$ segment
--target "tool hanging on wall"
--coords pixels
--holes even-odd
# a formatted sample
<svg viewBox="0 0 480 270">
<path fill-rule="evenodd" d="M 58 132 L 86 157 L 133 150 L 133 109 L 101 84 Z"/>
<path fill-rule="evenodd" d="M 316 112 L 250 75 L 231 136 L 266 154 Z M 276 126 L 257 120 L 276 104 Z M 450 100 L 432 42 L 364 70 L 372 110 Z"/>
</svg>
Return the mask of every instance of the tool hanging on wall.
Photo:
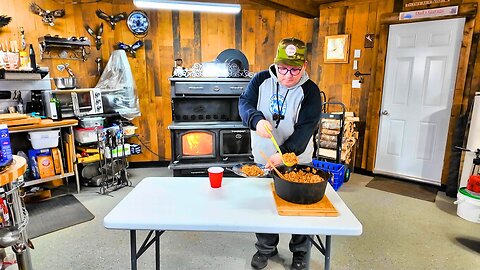
<svg viewBox="0 0 480 270">
<path fill-rule="evenodd" d="M 99 76 L 102 74 L 102 67 L 101 62 L 102 64 L 102 59 L 99 57 L 98 57 L 95 60 L 96 65 L 97 63 L 97 72 Z"/>
<path fill-rule="evenodd" d="M 21 43 L 21 47 L 22 51 L 25 51 L 26 49 L 26 44 L 25 35 L 24 28 L 22 27 L 20 27 Z"/>
<path fill-rule="evenodd" d="M 87 31 L 95 40 L 96 49 L 99 50 L 100 50 L 102 43 L 103 25 L 103 23 L 101 23 L 99 27 L 96 28 L 96 31 L 92 31 L 94 30 L 90 28 L 89 25 L 85 24 L 85 28 Z"/>
<path fill-rule="evenodd" d="M 127 16 L 127 14 L 126 12 L 118 13 L 120 14 L 110 15 L 106 14 L 106 13 L 99 9 L 96 10 L 96 15 L 100 18 L 106 21 L 111 25 L 111 29 L 114 30 L 115 28 L 116 23 L 122 20 L 126 20 Z"/>
<path fill-rule="evenodd" d="M 50 26 L 54 26 L 54 22 L 56 18 L 64 17 L 65 13 L 64 9 L 53 10 L 53 11 L 43 9 L 35 3 L 33 1 L 30 5 L 30 9 L 32 13 L 42 16 L 42 20 L 45 24 L 49 24 Z"/>
<path fill-rule="evenodd" d="M 144 45 L 143 41 L 139 40 L 137 40 L 134 44 L 130 45 L 128 45 L 122 42 L 119 42 L 117 45 L 118 49 L 122 49 L 129 53 L 133 56 L 131 57 L 136 57 L 136 51 Z"/>
<path fill-rule="evenodd" d="M 7 25 L 11 22 L 12 18 L 6 15 L 0 15 L 0 28 L 1 28 Z"/>
</svg>

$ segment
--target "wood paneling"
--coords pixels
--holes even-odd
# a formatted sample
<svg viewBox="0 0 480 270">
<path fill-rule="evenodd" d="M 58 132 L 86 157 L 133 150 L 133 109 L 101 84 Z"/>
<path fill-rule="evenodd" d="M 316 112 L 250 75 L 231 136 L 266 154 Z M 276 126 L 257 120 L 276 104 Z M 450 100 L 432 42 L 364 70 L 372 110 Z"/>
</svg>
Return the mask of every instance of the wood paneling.
<svg viewBox="0 0 480 270">
<path fill-rule="evenodd" d="M 339 101 L 344 103 L 349 111 L 353 111 L 356 115 L 360 117 L 360 121 L 357 125 L 359 132 L 359 140 L 355 167 L 367 168 L 368 154 L 368 143 L 370 131 L 373 127 L 370 122 L 372 112 L 369 110 L 371 101 L 374 97 L 373 80 L 377 66 L 376 56 L 378 52 L 379 27 L 378 22 L 380 15 L 384 13 L 389 13 L 393 11 L 393 1 L 346 1 L 339 3 L 331 3 L 320 6 L 319 28 L 317 37 L 318 43 L 315 47 L 317 51 L 324 51 L 325 35 L 350 34 L 350 49 L 349 62 L 345 64 L 332 64 L 323 62 L 323 54 L 317 52 L 316 56 L 313 61 L 311 77 L 326 94 L 328 101 Z M 364 81 L 361 89 L 351 89 L 351 81 L 358 78 L 354 77 L 353 62 L 353 53 L 355 49 L 361 49 L 361 56 L 358 60 L 358 70 L 362 73 L 373 74 L 369 76 L 363 76 Z M 375 48 L 364 48 L 364 39 L 366 34 L 375 34 Z M 339 110 L 332 106 L 331 110 Z"/>
<path fill-rule="evenodd" d="M 359 70 L 363 73 L 371 73 L 371 76 L 364 76 L 364 82 L 361 89 L 351 89 L 349 85 L 353 79 L 352 54 L 348 64 L 324 64 L 320 54 L 313 60 L 316 64 L 312 66 L 312 77 L 326 93 L 329 99 L 344 102 L 348 109 L 360 117 L 359 129 L 360 133 L 359 146 L 357 153 L 356 166 L 372 171 L 374 167 L 379 121 L 379 111 L 381 107 L 388 32 L 388 25 L 403 22 L 398 21 L 398 13 L 394 13 L 394 1 L 370 0 L 348 0 L 343 2 L 325 4 L 320 6 L 320 13 L 317 50 L 323 50 L 323 42 L 325 35 L 344 34 L 340 26 L 345 21 L 345 33 L 351 35 L 351 52 L 355 49 L 361 49 L 362 55 L 359 61 Z M 477 8 L 478 0 L 464 0 L 460 9 L 461 17 L 467 17 L 462 45 L 457 75 L 447 142 L 447 147 L 442 175 L 442 183 L 445 183 L 450 161 L 450 157 L 452 149 L 451 143 L 455 124 L 459 115 L 468 113 L 475 92 L 480 86 L 480 57 L 478 53 L 479 46 L 478 37 L 480 33 L 479 19 Z M 364 35 L 368 33 L 375 34 L 375 48 L 363 48 Z"/>
<path fill-rule="evenodd" d="M 251 71 L 257 72 L 265 69 L 272 63 L 276 50 L 276 46 L 281 38 L 293 36 L 299 37 L 312 46 L 313 20 L 300 17 L 287 12 L 273 10 L 269 8 L 258 9 L 256 4 L 253 9 L 244 9 L 241 14 L 237 15 L 166 11 L 146 11 L 152 23 L 148 35 L 142 39 L 146 46 L 138 50 L 136 58 L 128 57 L 133 72 L 139 98 L 141 116 L 133 121 L 137 126 L 140 139 L 159 157 L 145 149 L 143 154 L 131 158 L 132 161 L 144 161 L 169 160 L 171 155 L 170 136 L 167 128 L 171 121 L 170 83 L 168 79 L 171 75 L 174 59 L 178 57 L 184 59 L 184 66 L 188 67 L 197 62 L 213 61 L 223 49 L 234 48 L 242 49 L 249 61 Z M 50 10 L 64 8 L 67 16 L 55 20 L 55 26 L 51 27 L 42 23 L 40 17 L 29 13 L 29 1 L 15 0 L 2 0 L 0 13 L 13 17 L 13 21 L 6 27 L 0 29 L 0 42 L 19 39 L 18 27 L 24 26 L 27 43 L 33 43 L 38 57 L 38 37 L 48 34 L 65 36 L 85 36 L 90 38 L 83 25 L 87 24 L 94 28 L 102 22 L 95 14 L 95 9 L 100 9 L 109 14 L 124 12 L 129 13 L 137 8 L 129 1 L 105 1 L 89 4 L 60 4 L 51 0 L 35 0 L 42 8 Z M 95 58 L 101 57 L 105 66 L 116 44 L 121 41 L 131 45 L 138 39 L 132 35 L 126 26 L 125 21 L 117 23 L 116 30 L 111 30 L 110 26 L 104 22 L 103 46 L 98 52 L 93 45 L 87 62 L 71 60 L 52 59 L 36 60 L 39 64 L 50 68 L 52 77 L 67 75 L 58 73 L 55 66 L 61 63 L 69 62 L 77 76 L 81 87 L 94 87 L 99 79 L 96 69 Z M 139 143 L 135 138 L 132 142 Z"/>
</svg>

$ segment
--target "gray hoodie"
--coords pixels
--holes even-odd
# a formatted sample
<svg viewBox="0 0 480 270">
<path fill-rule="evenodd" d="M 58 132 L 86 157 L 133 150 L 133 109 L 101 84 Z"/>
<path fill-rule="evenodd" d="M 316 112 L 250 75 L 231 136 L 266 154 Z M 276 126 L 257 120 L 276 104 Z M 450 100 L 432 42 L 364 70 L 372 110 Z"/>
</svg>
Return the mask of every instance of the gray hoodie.
<svg viewBox="0 0 480 270">
<path fill-rule="evenodd" d="M 272 132 L 283 153 L 294 152 L 299 158 L 299 163 L 307 163 L 311 162 L 313 154 L 313 143 L 312 136 L 320 118 L 322 100 L 318 86 L 310 80 L 306 72 L 297 84 L 289 88 L 282 86 L 279 82 L 276 74 L 275 65 L 271 65 L 268 70 L 256 74 L 247 87 L 244 93 L 240 96 L 239 103 L 239 111 L 244 125 L 255 131 L 257 123 L 264 118 L 271 123 L 273 127 Z M 252 138 L 251 142 L 252 152 L 257 163 L 266 164 L 266 162 L 259 153 L 261 149 L 268 157 L 278 152 L 269 138 L 264 138 L 257 135 L 256 132 L 252 132 Z M 277 121 L 273 120 L 273 114 L 284 115 L 284 119 L 280 120 L 276 128 Z M 277 88 L 278 90 L 278 100 L 277 97 Z"/>
</svg>

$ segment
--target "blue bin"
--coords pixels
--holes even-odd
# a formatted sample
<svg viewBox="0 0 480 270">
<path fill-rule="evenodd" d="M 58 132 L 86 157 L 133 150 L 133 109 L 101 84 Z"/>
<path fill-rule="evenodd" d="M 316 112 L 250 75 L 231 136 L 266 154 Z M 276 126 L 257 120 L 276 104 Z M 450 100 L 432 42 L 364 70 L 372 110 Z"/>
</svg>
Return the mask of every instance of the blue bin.
<svg viewBox="0 0 480 270">
<path fill-rule="evenodd" d="M 343 164 L 339 164 L 330 162 L 313 159 L 313 165 L 315 168 L 323 170 L 327 172 L 330 172 L 333 176 L 328 180 L 336 192 L 343 184 L 344 182 L 345 167 Z"/>
</svg>

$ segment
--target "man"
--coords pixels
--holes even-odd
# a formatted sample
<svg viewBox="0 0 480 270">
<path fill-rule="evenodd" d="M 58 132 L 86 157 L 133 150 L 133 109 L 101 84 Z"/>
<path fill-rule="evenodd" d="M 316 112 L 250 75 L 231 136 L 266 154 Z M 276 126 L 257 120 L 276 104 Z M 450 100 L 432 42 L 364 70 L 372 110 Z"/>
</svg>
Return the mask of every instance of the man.
<svg viewBox="0 0 480 270">
<path fill-rule="evenodd" d="M 256 132 L 251 132 L 251 148 L 256 163 L 267 164 L 267 169 L 282 164 L 281 154 L 277 152 L 266 129 L 270 130 L 280 146 L 282 153 L 295 153 L 298 157 L 300 163 L 311 163 L 313 154 L 313 134 L 320 118 L 322 100 L 318 86 L 310 79 L 305 71 L 306 65 L 306 47 L 304 42 L 295 38 L 288 38 L 280 41 L 274 63 L 268 70 L 260 72 L 253 77 L 244 93 L 239 98 L 239 111 L 244 125 Z M 279 234 L 263 234 L 257 233 L 256 251 L 251 262 L 252 267 L 256 269 L 263 269 L 268 264 L 268 258 L 275 256 L 278 252 L 276 247 L 279 241 Z M 306 269 L 306 256 L 310 243 L 306 235 L 292 235 L 289 246 L 293 254 L 292 269 Z M 262 157 L 261 152 L 265 153 L 269 159 L 269 163 Z"/>
</svg>

